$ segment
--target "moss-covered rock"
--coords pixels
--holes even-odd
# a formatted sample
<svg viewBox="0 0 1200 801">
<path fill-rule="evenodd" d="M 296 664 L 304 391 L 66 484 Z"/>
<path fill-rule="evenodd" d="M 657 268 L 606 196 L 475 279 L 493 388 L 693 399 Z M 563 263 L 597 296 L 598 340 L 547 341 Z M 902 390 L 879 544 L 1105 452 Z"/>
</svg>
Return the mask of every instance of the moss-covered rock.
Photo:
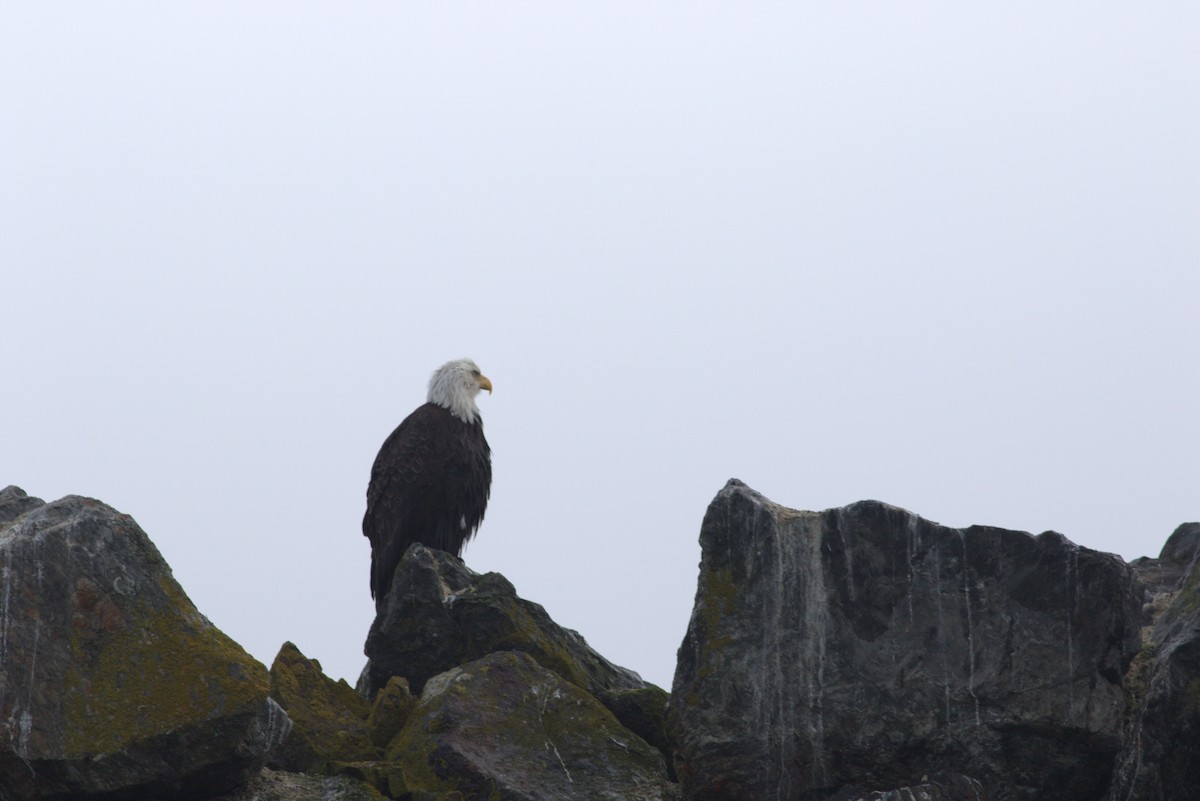
<svg viewBox="0 0 1200 801">
<path fill-rule="evenodd" d="M 499 652 L 429 679 L 409 722 L 389 746 L 387 756 L 403 774 L 408 792 L 438 793 L 459 792 L 466 798 L 499 801 L 559 801 L 563 799 L 624 799 L 628 801 L 660 801 L 679 798 L 677 787 L 668 780 L 660 752 L 622 726 L 609 710 L 588 693 L 521 652 Z"/>
<path fill-rule="evenodd" d="M 1145 581 L 1152 599 L 1142 649 L 1124 678 L 1129 707 L 1123 750 L 1115 768 L 1108 798 L 1126 801 L 1171 801 L 1190 797 L 1200 778 L 1200 762 L 1196 758 L 1200 745 L 1200 523 L 1192 522 L 1177 527 L 1157 559 L 1141 559 L 1132 563 Z"/>
<path fill-rule="evenodd" d="M 376 696 L 367 721 L 367 731 L 374 744 L 384 749 L 403 727 L 416 704 L 416 700 L 411 693 L 407 680 L 401 677 L 392 677 L 387 684 Z"/>
<path fill-rule="evenodd" d="M 325 676 L 318 661 L 306 658 L 293 643 L 287 642 L 281 648 L 270 670 L 270 694 L 285 710 L 293 722 L 291 733 L 271 757 L 270 766 L 290 771 L 323 772 L 328 763 L 336 761 L 352 762 L 378 759 L 379 751 L 368 734 L 367 720 L 370 710 L 365 700 L 343 680 L 335 681 Z"/>
<path fill-rule="evenodd" d="M 267 670 L 196 611 L 154 545 L 132 519 L 97 501 L 74 496 L 46 505 L 10 487 L 0 499 L 0 505 L 20 511 L 0 525 L 0 781 L 5 799 L 84 798 L 100 794 L 174 798 L 217 792 L 242 782 L 261 767 L 269 750 L 283 738 L 291 722 L 268 696 Z"/>
</svg>

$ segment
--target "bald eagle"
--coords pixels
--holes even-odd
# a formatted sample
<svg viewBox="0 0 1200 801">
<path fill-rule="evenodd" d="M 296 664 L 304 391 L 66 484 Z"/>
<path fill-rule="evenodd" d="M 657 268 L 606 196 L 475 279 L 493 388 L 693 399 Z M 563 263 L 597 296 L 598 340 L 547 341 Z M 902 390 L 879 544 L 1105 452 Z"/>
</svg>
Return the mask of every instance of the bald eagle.
<svg viewBox="0 0 1200 801">
<path fill-rule="evenodd" d="M 362 531 L 372 544 L 371 592 L 379 610 L 389 589 L 396 566 L 411 543 L 420 543 L 458 556 L 483 519 L 490 493 L 491 473 L 490 448 L 484 436 L 481 418 L 475 399 L 481 390 L 493 391 L 491 382 L 469 358 L 448 362 L 433 373 L 428 386 L 427 402 L 407 416 L 384 442 L 374 462 L 367 492 L 367 506 Z"/>
</svg>

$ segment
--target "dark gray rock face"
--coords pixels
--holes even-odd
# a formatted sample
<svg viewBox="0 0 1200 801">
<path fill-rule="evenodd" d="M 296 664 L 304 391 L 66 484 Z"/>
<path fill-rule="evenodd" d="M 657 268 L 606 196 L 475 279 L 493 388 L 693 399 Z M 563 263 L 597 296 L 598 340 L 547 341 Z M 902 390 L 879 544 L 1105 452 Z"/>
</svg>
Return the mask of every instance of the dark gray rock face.
<svg viewBox="0 0 1200 801">
<path fill-rule="evenodd" d="M 542 666 L 525 652 L 498 652 L 427 680 L 421 697 L 407 724 L 390 744 L 387 757 L 401 769 L 409 792 L 437 793 L 460 792 L 465 799 L 493 799 L 503 801 L 678 801 L 679 788 L 668 780 L 661 753 L 622 726 L 612 714 L 589 693 Z"/>
<path fill-rule="evenodd" d="M 291 721 L 268 696 L 267 671 L 202 616 L 186 597 L 153 544 L 132 519 L 95 500 L 73 496 L 46 505 L 12 487 L 0 492 L 0 605 L 0 794 L 4 799 L 193 798 L 219 792 L 244 781 L 262 766 L 267 753 L 286 734 Z"/>
<path fill-rule="evenodd" d="M 647 686 L 635 672 L 614 665 L 592 649 L 578 633 L 557 625 L 540 605 L 520 598 L 510 582 L 497 573 L 476 574 L 448 553 L 413 544 L 401 560 L 390 591 L 368 634 L 365 651 L 369 661 L 359 682 L 359 689 L 371 698 L 395 675 L 406 678 L 414 694 L 419 694 L 430 677 L 498 651 L 523 651 L 549 670 L 598 696 L 611 691 L 642 689 Z"/>
<path fill-rule="evenodd" d="M 8 522 L 17 518 L 23 514 L 45 504 L 44 501 L 39 498 L 29 496 L 20 488 L 13 485 L 0 490 L 0 523 Z"/>
<path fill-rule="evenodd" d="M 931 781 L 923 781 L 920 785 L 892 790 L 864 792 L 848 791 L 837 795 L 830 801 L 989 801 L 989 798 L 980 783 L 969 777 L 958 774 L 953 774 L 943 779 Z"/>
<path fill-rule="evenodd" d="M 1151 591 L 1152 601 L 1147 610 L 1148 631 L 1142 651 L 1128 673 L 1126 682 L 1131 700 L 1125 746 L 1120 757 L 1108 798 L 1112 801 L 1175 801 L 1193 797 L 1200 782 L 1200 522 L 1181 525 L 1171 536 L 1157 559 L 1140 559 L 1132 563 Z"/>
<path fill-rule="evenodd" d="M 819 513 L 792 510 L 776 505 L 736 480 L 729 483 L 709 506 L 701 531 L 702 559 L 695 608 L 680 652 L 668 719 L 684 796 L 692 801 L 823 799 L 858 788 L 867 791 L 920 785 L 925 775 L 965 774 L 1000 801 L 1048 798 L 1093 801 L 1104 794 L 1120 744 L 1125 708 L 1122 676 L 1138 650 L 1143 588 L 1130 567 L 1113 556 L 1078 547 L 1052 531 L 1038 536 L 981 526 L 951 530 L 879 502 L 865 502 Z"/>
</svg>

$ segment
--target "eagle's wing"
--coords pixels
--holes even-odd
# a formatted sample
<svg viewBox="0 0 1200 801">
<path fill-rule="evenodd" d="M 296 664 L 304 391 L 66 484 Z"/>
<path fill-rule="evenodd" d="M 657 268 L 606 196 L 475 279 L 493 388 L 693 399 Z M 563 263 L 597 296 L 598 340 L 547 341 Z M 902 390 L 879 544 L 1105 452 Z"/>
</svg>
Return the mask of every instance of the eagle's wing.
<svg viewBox="0 0 1200 801">
<path fill-rule="evenodd" d="M 429 524 L 430 508 L 436 503 L 437 487 L 444 472 L 445 454 L 437 449 L 438 413 L 443 410 L 426 403 L 403 420 L 382 445 L 373 465 L 367 492 L 367 507 L 363 522 L 363 534 L 369 538 L 372 550 L 371 589 L 373 599 L 385 594 L 396 566 L 410 544 L 416 542 Z"/>
</svg>

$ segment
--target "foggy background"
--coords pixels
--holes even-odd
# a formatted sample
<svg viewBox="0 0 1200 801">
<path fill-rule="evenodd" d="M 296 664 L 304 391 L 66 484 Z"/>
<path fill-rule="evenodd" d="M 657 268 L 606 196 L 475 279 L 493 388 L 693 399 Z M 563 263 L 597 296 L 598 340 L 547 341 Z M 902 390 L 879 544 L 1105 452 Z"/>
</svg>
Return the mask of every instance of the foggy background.
<svg viewBox="0 0 1200 801">
<path fill-rule="evenodd" d="M 370 466 L 383 439 L 424 397 L 430 371 L 451 358 L 473 357 L 496 387 L 478 400 L 494 455 L 492 502 L 464 561 L 476 572 L 498 571 L 607 657 L 668 689 L 696 589 L 699 526 L 709 500 L 733 476 L 785 506 L 818 510 L 873 497 L 947 525 L 1060 531 L 1077 543 L 1130 558 L 1156 554 L 1177 524 L 1198 518 L 1200 259 L 1200 7 L 1193 3 L 456 3 L 0 3 L 0 481 L 47 500 L 87 494 L 133 516 L 151 537 L 200 611 L 267 665 L 287 639 L 335 676 L 355 681 L 374 609 L 368 591 L 369 546 L 360 529 Z"/>
</svg>

